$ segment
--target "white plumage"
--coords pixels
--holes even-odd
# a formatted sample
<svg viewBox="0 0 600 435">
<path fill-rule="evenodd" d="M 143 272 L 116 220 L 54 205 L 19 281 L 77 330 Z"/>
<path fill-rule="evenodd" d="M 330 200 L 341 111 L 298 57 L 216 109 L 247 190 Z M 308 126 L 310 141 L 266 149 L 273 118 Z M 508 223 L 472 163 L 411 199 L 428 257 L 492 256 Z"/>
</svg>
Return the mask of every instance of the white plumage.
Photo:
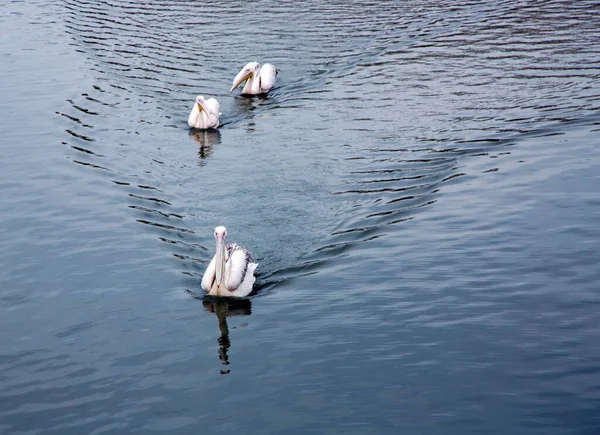
<svg viewBox="0 0 600 435">
<path fill-rule="evenodd" d="M 233 84 L 229 92 L 230 93 L 244 82 L 246 82 L 242 90 L 242 94 L 247 95 L 251 95 L 266 94 L 273 87 L 277 73 L 276 69 L 272 64 L 266 63 L 261 66 L 258 62 L 250 62 L 237 74 L 233 81 Z"/>
<path fill-rule="evenodd" d="M 220 106 L 218 102 L 215 98 L 210 98 L 207 100 L 202 96 L 197 96 L 193 107 L 188 119 L 188 124 L 191 128 L 202 129 L 215 129 L 219 127 Z"/>
<path fill-rule="evenodd" d="M 225 239 L 227 235 L 226 227 L 220 226 L 215 228 L 216 249 L 216 253 L 207 268 L 202 279 L 201 286 L 209 295 L 216 296 L 243 297 L 248 296 L 252 291 L 255 280 L 254 272 L 258 264 L 254 262 L 250 252 L 238 245 L 234 243 L 225 246 Z"/>
</svg>

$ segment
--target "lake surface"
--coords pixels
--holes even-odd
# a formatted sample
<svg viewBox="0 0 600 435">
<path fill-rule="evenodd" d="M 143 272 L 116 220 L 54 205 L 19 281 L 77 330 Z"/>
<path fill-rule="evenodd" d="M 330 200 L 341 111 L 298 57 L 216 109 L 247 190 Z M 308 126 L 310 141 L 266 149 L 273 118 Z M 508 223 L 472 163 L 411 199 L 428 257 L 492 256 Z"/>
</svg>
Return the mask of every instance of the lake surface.
<svg viewBox="0 0 600 435">
<path fill-rule="evenodd" d="M 0 8 L 0 167 L 0 434 L 176 433 L 181 434 L 598 434 L 600 425 L 600 1 L 401 2 L 243 2 L 34 0 L 4 2 Z M 259 263 L 255 296 L 238 302 L 203 299 L 199 281 L 214 252 L 213 227 L 227 225 L 230 239 L 251 249 Z M 266 98 L 244 98 L 228 91 L 235 74 L 251 60 L 274 63 L 279 71 L 276 87 Z M 196 94 L 220 100 L 222 128 L 211 132 L 189 131 L 186 121 Z"/>
</svg>

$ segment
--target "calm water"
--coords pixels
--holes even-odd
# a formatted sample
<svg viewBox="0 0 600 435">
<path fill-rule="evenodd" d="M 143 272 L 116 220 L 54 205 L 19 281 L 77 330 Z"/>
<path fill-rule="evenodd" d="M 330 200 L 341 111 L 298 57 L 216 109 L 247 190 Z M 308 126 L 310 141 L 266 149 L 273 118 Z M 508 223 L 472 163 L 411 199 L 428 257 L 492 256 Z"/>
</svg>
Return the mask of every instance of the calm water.
<svg viewBox="0 0 600 435">
<path fill-rule="evenodd" d="M 185 434 L 392 434 L 597 434 L 600 424 L 600 3 L 591 1 L 466 2 L 243 2 L 34 0 L 4 2 L 0 7 L 0 164 L 0 434 L 180 433 Z M 213 227 L 226 224 L 231 239 L 250 248 L 259 262 L 257 294 L 246 301 L 223 302 L 193 297 L 214 250 Z M 267 98 L 245 98 L 227 92 L 237 71 L 250 60 L 273 62 L 279 68 L 278 85 Z M 216 96 L 223 112 L 219 132 L 190 132 L 185 123 L 195 95 Z"/>
</svg>

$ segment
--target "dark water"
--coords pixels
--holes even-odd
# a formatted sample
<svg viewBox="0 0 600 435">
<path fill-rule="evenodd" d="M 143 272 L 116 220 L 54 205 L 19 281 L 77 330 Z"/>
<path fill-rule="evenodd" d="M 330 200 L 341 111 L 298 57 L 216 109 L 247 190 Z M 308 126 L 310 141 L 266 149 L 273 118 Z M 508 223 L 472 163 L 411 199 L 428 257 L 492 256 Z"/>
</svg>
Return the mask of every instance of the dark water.
<svg viewBox="0 0 600 435">
<path fill-rule="evenodd" d="M 460 2 L 242 2 L 37 0 L 4 2 L 0 7 L 1 168 L 0 198 L 0 434 L 235 433 L 595 434 L 600 432 L 600 7 L 599 1 Z M 259 261 L 258 294 L 246 301 L 220 302 L 192 298 L 214 249 L 213 227 L 226 224 L 231 239 L 250 248 Z M 234 74 L 250 60 L 273 62 L 280 71 L 277 88 L 265 99 L 248 99 L 227 93 Z M 185 121 L 197 94 L 216 97 L 221 104 L 223 126 L 218 132 L 190 133 Z"/>
</svg>

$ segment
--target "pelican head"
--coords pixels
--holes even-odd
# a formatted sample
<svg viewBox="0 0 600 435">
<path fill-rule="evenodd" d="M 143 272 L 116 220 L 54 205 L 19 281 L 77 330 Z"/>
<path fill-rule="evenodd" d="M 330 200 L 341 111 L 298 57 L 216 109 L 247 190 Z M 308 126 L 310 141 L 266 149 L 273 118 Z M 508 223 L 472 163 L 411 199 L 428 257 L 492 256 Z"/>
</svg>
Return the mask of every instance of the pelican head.
<svg viewBox="0 0 600 435">
<path fill-rule="evenodd" d="M 206 111 L 204 112 L 208 113 L 208 111 L 206 103 L 206 99 L 201 95 L 200 95 L 196 97 L 196 102 L 199 112 Z"/>
<path fill-rule="evenodd" d="M 258 62 L 250 62 L 245 65 L 242 69 L 236 76 L 233 81 L 233 84 L 229 92 L 230 93 L 244 82 L 249 79 L 253 78 L 256 73 L 256 71 L 260 69 L 260 66 Z"/>
<path fill-rule="evenodd" d="M 214 233 L 216 241 L 216 280 L 217 288 L 220 288 L 222 280 L 225 274 L 225 241 L 227 234 L 227 229 L 223 226 L 216 226 Z"/>
<path fill-rule="evenodd" d="M 224 241 L 227 235 L 227 231 L 226 227 L 222 226 L 217 226 L 214 231 L 215 237 L 218 240 L 222 238 L 223 242 Z"/>
</svg>

